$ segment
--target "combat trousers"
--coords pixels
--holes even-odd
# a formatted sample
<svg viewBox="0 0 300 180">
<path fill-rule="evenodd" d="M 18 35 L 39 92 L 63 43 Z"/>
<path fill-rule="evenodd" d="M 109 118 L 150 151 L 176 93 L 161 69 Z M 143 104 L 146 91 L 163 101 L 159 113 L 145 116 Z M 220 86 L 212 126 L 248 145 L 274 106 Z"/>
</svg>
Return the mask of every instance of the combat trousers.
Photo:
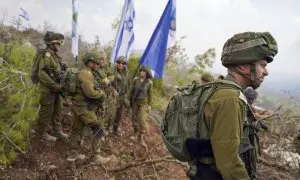
<svg viewBox="0 0 300 180">
<path fill-rule="evenodd" d="M 42 134 L 51 131 L 49 130 L 60 131 L 61 129 L 61 123 L 63 106 L 62 102 L 62 98 L 59 93 L 47 92 L 42 92 L 40 98 L 40 104 L 39 119 L 38 121 L 39 125 L 39 129 Z"/>
<path fill-rule="evenodd" d="M 99 154 L 100 150 L 99 151 L 100 141 L 101 139 L 104 135 L 104 130 L 99 121 L 94 110 L 88 110 L 87 106 L 81 105 L 72 105 L 72 110 L 74 117 L 75 118 L 73 123 L 72 128 L 70 139 L 70 144 L 71 142 L 72 149 L 78 149 L 82 140 L 84 136 L 84 132 L 85 128 L 90 128 L 92 132 L 91 142 L 92 152 L 92 156 L 95 155 Z"/>
<path fill-rule="evenodd" d="M 148 105 L 144 104 L 134 103 L 132 105 L 132 125 L 135 133 L 143 133 L 147 128 L 147 122 L 146 120 L 148 112 L 147 111 Z"/>
<path fill-rule="evenodd" d="M 124 103 L 123 105 L 123 100 L 121 99 L 120 98 L 116 108 L 116 113 L 114 121 L 112 124 L 114 128 L 118 128 L 122 119 L 124 118 L 125 108 Z"/>
<path fill-rule="evenodd" d="M 114 124 L 115 119 L 116 115 L 116 111 L 117 107 L 116 106 L 117 102 L 117 98 L 118 98 L 116 94 L 115 89 L 111 88 L 109 88 L 105 91 L 106 93 L 106 99 L 104 105 L 104 110 L 105 112 L 103 118 L 105 122 L 107 128 L 108 127 L 112 127 Z"/>
</svg>

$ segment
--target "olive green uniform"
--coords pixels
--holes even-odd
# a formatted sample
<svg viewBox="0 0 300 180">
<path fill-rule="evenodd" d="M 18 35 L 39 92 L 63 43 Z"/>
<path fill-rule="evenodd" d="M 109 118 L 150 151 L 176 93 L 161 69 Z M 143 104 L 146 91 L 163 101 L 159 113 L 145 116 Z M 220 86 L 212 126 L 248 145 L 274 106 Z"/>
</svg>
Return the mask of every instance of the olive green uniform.
<svg viewBox="0 0 300 180">
<path fill-rule="evenodd" d="M 153 83 L 150 79 L 146 79 L 142 82 L 139 78 L 135 78 L 133 81 L 129 97 L 132 109 L 132 122 L 133 128 L 135 133 L 141 133 L 145 130 L 146 126 L 146 122 L 147 114 L 148 107 L 152 105 L 152 101 L 153 95 L 152 96 Z"/>
<path fill-rule="evenodd" d="M 72 111 L 74 114 L 75 120 L 73 124 L 72 129 L 70 140 L 71 144 L 74 148 L 78 147 L 82 139 L 84 134 L 84 130 L 85 126 L 89 127 L 93 131 L 92 146 L 92 151 L 93 155 L 97 154 L 98 152 L 100 138 L 102 137 L 104 132 L 96 116 L 95 111 L 97 107 L 97 103 L 93 103 L 97 100 L 102 100 L 105 96 L 104 92 L 100 90 L 95 90 L 95 80 L 92 71 L 89 67 L 84 66 L 80 70 L 78 74 L 78 81 L 77 85 L 76 94 L 72 98 Z"/>
<path fill-rule="evenodd" d="M 246 116 L 246 111 L 245 107 L 246 103 L 246 100 L 241 92 L 235 89 L 221 89 L 216 91 L 209 99 L 205 107 L 204 115 L 208 126 L 211 143 L 215 161 L 215 164 L 212 164 L 221 174 L 224 180 L 240 180 L 249 179 L 247 171 L 243 162 L 239 156 L 239 149 L 243 136 L 243 126 Z M 226 78 L 228 80 L 235 81 L 230 76 Z"/>
<path fill-rule="evenodd" d="M 216 179 L 233 180 L 256 179 L 256 174 L 257 149 L 257 144 L 252 140 L 253 134 L 249 133 L 254 128 L 255 120 L 250 121 L 248 113 L 250 108 L 244 95 L 241 90 L 246 87 L 239 88 L 230 87 L 218 89 L 212 94 L 208 100 L 204 110 L 204 119 L 208 127 L 209 137 L 213 153 L 213 157 L 200 157 L 196 176 L 192 175 L 191 179 L 211 179 L 212 175 Z M 258 88 L 261 82 L 256 72 L 256 62 L 263 60 L 267 63 L 272 63 L 274 56 L 278 53 L 277 43 L 270 33 L 266 32 L 261 33 L 249 32 L 235 34 L 235 35 L 227 40 L 223 47 L 222 55 L 221 59 L 222 65 L 229 69 L 229 74 L 225 79 L 236 83 L 236 87 L 240 85 L 230 74 L 234 74 L 244 79 L 243 86 L 250 86 L 253 88 Z M 250 72 L 241 71 L 238 65 L 249 65 Z M 201 169 L 204 175 L 207 170 L 211 170 L 206 178 L 201 178 Z M 202 164 L 209 165 L 207 169 L 203 168 Z M 266 68 L 263 75 L 267 75 Z"/>
<path fill-rule="evenodd" d="M 41 133 L 45 133 L 52 129 L 55 131 L 61 130 L 61 126 L 62 110 L 63 107 L 62 102 L 62 98 L 59 93 L 54 91 L 61 86 L 55 82 L 43 69 L 46 65 L 47 66 L 52 69 L 58 73 L 62 72 L 61 71 L 61 67 L 60 63 L 61 59 L 56 53 L 56 52 L 49 48 L 46 48 L 45 51 L 41 51 L 42 55 L 40 56 L 38 68 L 39 87 L 40 91 L 40 105 L 41 105 L 39 113 L 39 118 L 38 122 L 40 123 L 40 129 Z"/>
<path fill-rule="evenodd" d="M 116 113 L 115 118 L 112 124 L 114 129 L 116 130 L 119 126 L 120 122 L 123 118 L 125 110 L 125 108 L 126 108 L 124 104 L 127 103 L 127 96 L 129 84 L 128 86 L 128 73 L 126 69 L 120 70 L 115 67 L 115 77 L 116 77 L 113 83 L 113 87 L 115 88 L 118 93 L 118 97 L 116 105 Z"/>
<path fill-rule="evenodd" d="M 106 100 L 101 104 L 102 109 L 99 115 L 101 117 L 103 126 L 104 125 L 107 126 L 114 120 L 115 116 L 116 109 L 115 107 L 117 96 L 116 98 L 116 93 L 114 89 L 110 84 L 114 81 L 115 77 L 112 68 L 107 65 L 103 66 L 105 67 L 97 68 L 97 69 L 93 71 L 94 77 L 95 77 L 97 82 L 99 85 L 100 89 L 104 91 L 106 96 Z M 109 83 L 108 84 L 110 85 L 106 85 L 104 81 L 106 80 L 104 79 L 108 79 Z"/>
</svg>

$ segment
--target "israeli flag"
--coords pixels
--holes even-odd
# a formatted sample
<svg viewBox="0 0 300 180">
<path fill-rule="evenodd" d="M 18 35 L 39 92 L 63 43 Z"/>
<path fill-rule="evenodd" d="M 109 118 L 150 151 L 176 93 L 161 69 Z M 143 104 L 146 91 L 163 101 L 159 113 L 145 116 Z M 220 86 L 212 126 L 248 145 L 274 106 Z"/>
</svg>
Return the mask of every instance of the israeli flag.
<svg viewBox="0 0 300 180">
<path fill-rule="evenodd" d="M 128 60 L 128 56 L 132 47 L 134 40 L 134 32 L 135 12 L 133 0 L 125 0 L 125 3 L 123 7 L 122 14 L 120 21 L 120 25 L 119 25 L 112 52 L 111 57 L 111 63 L 115 63 L 117 58 L 120 56 L 125 56 Z"/>
<path fill-rule="evenodd" d="M 19 28 L 21 27 L 22 30 L 26 29 L 27 28 L 28 28 L 29 23 L 30 19 L 29 14 L 24 8 L 20 7 L 19 12 L 18 27 Z"/>
<path fill-rule="evenodd" d="M 28 12 L 24 9 L 25 8 L 20 7 L 19 17 L 27 21 L 31 20 L 30 19 Z"/>
<path fill-rule="evenodd" d="M 72 12 L 73 10 L 72 17 L 72 53 L 76 60 L 77 60 L 76 58 L 78 55 L 78 26 L 77 21 L 78 23 L 79 7 L 79 0 L 72 0 Z"/>
<path fill-rule="evenodd" d="M 166 57 L 167 49 L 170 46 L 175 42 L 176 24 L 176 4 L 175 0 L 169 0 L 167 5 L 154 31 L 145 51 L 140 61 L 140 65 L 145 65 L 151 68 L 152 76 L 155 78 L 161 78 L 163 75 L 164 66 Z"/>
</svg>

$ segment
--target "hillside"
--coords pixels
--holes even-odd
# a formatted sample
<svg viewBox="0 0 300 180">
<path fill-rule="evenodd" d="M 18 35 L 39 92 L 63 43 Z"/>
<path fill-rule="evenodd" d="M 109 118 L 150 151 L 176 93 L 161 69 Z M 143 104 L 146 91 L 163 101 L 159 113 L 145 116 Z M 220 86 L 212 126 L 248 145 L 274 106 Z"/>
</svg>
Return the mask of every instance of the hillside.
<svg viewBox="0 0 300 180">
<path fill-rule="evenodd" d="M 37 87 L 31 84 L 29 77 L 33 57 L 36 49 L 43 46 L 43 34 L 33 29 L 21 32 L 11 27 L 1 27 L 0 32 L 0 57 L 3 57 L 3 61 L 0 65 L 0 134 L 0 179 L 46 179 L 50 180 L 67 179 L 101 179 L 105 180 L 132 179 L 163 180 L 167 179 L 178 180 L 186 179 L 187 164 L 178 161 L 171 157 L 164 145 L 160 133 L 159 126 L 168 102 L 175 91 L 174 86 L 190 83 L 189 79 L 183 79 L 187 74 L 186 68 L 189 64 L 178 65 L 174 63 L 175 69 L 168 69 L 168 78 L 161 80 L 154 80 L 154 107 L 148 119 L 149 131 L 145 137 L 145 144 L 139 144 L 132 139 L 133 132 L 129 116 L 122 120 L 121 129 L 121 136 L 117 137 L 109 135 L 102 143 L 101 147 L 106 156 L 110 156 L 113 161 L 102 165 L 94 165 L 87 161 L 79 161 L 75 163 L 68 163 L 66 159 L 69 143 L 59 141 L 55 143 L 43 142 L 36 132 L 35 120 L 39 109 Z M 295 112 L 299 109 L 286 107 L 277 110 L 274 115 L 265 121 L 270 126 L 267 132 L 261 131 L 260 136 L 261 156 L 258 169 L 259 179 L 281 179 L 290 180 L 298 178 L 297 170 L 299 166 L 300 158 L 292 145 L 292 139 L 300 125 L 300 119 Z M 63 127 L 65 132 L 70 133 L 70 128 L 73 122 L 72 114 L 68 105 L 64 103 Z M 71 40 L 67 38 L 61 54 L 65 62 L 70 65 L 75 65 L 70 52 Z M 80 56 L 86 51 L 95 48 L 95 44 L 89 44 L 85 42 L 80 42 Z M 87 155 L 90 151 L 89 140 L 87 135 L 80 150 Z M 138 63 L 139 57 L 130 57 L 129 63 Z M 129 72 L 134 72 L 137 64 L 129 64 Z M 277 108 L 277 104 L 270 102 L 270 107 Z M 291 102 L 289 98 L 285 98 L 286 103 Z M 262 98 L 269 95 L 262 93 Z M 298 102 L 293 101 L 297 107 Z M 177 62 L 181 63 L 185 60 Z M 177 72 L 185 72 L 181 74 Z"/>
</svg>

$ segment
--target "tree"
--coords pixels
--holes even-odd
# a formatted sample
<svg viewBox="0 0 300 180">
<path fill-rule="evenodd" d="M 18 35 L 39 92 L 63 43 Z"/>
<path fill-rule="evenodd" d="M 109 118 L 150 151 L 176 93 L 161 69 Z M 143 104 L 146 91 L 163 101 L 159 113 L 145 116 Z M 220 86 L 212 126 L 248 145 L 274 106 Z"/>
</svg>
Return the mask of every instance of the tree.
<svg viewBox="0 0 300 180">
<path fill-rule="evenodd" d="M 0 102 L 1 106 L 0 111 L 0 161 L 0 165 L 8 165 L 13 161 L 17 153 L 25 153 L 23 149 L 25 149 L 27 145 L 30 130 L 36 118 L 39 107 L 38 102 L 39 97 L 37 87 L 30 83 L 30 73 L 33 59 L 35 52 L 34 48 L 31 48 L 17 42 L 13 43 L 9 42 L 10 49 L 9 53 L 5 52 L 5 44 L 0 44 L 0 57 L 6 53 L 7 53 L 7 58 L 0 67 Z"/>
<path fill-rule="evenodd" d="M 2 8 L 2 10 L 1 8 L 2 14 L 0 22 L 0 26 L 1 28 L 4 24 L 4 23 L 6 20 L 8 12 L 6 8 Z"/>
<path fill-rule="evenodd" d="M 202 75 L 202 74 L 206 73 L 207 68 L 212 68 L 213 64 L 215 60 L 216 55 L 215 50 L 214 48 L 211 48 L 202 54 L 199 54 L 195 56 L 194 61 L 195 59 L 195 63 L 189 70 L 189 74 L 194 74 L 194 73 Z"/>
</svg>

